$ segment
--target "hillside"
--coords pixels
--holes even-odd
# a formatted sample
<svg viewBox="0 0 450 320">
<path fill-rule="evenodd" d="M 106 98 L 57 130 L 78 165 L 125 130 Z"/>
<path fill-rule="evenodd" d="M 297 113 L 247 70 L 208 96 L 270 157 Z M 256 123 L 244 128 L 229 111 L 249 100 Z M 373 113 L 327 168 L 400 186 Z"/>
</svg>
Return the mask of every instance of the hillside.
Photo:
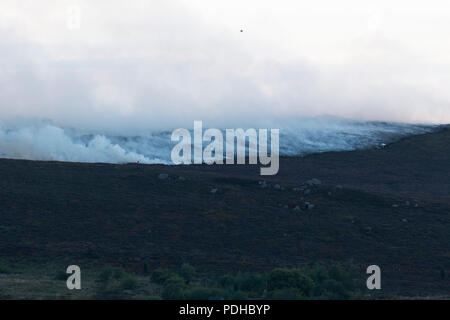
<svg viewBox="0 0 450 320">
<path fill-rule="evenodd" d="M 30 161 L 0 159 L 0 260 L 7 264 L 30 267 L 48 262 L 96 266 L 105 264 L 120 265 L 130 271 L 141 273 L 144 263 L 152 269 L 159 267 L 175 267 L 188 262 L 204 275 L 243 272 L 262 272 L 275 267 L 338 263 L 361 268 L 361 282 L 365 283 L 365 266 L 379 264 L 383 273 L 383 292 L 387 295 L 418 296 L 441 295 L 450 293 L 450 128 L 445 128 L 437 133 L 409 137 L 381 149 L 317 154 L 301 158 L 281 158 L 279 175 L 272 177 L 259 177 L 259 166 L 207 166 L 119 165 Z M 304 182 L 313 178 L 319 179 L 322 184 L 309 186 Z"/>
</svg>

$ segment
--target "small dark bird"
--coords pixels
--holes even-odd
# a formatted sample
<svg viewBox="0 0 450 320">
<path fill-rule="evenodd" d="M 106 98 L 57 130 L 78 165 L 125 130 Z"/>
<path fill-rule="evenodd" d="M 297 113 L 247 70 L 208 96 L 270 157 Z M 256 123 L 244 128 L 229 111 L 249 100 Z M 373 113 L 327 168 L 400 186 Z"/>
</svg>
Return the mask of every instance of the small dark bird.
<svg viewBox="0 0 450 320">
<path fill-rule="evenodd" d="M 242 28 L 240 31 L 241 32 L 243 32 Z"/>
</svg>

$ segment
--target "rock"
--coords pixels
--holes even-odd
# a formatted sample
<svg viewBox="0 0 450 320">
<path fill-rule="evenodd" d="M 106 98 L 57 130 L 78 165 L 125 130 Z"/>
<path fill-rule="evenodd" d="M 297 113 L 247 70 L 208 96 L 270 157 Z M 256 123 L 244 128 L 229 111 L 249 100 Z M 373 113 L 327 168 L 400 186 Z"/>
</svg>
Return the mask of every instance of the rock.
<svg viewBox="0 0 450 320">
<path fill-rule="evenodd" d="M 158 175 L 158 177 L 160 180 L 164 180 L 168 178 L 169 176 L 169 175 L 165 173 L 162 173 Z"/>
<path fill-rule="evenodd" d="M 267 186 L 267 185 L 266 181 L 259 181 L 258 184 L 259 184 L 261 188 L 266 188 Z"/>
<path fill-rule="evenodd" d="M 308 210 L 312 210 L 314 207 L 314 205 L 308 202 L 305 202 L 306 209 Z"/>
<path fill-rule="evenodd" d="M 304 195 L 307 195 L 311 193 L 311 190 L 309 189 L 305 189 L 307 190 L 304 190 L 303 194 L 304 192 Z"/>
<path fill-rule="evenodd" d="M 406 222 L 405 223 L 409 221 L 406 219 L 402 219 L 402 222 Z"/>
<path fill-rule="evenodd" d="M 210 192 L 212 194 L 216 194 L 218 190 L 217 188 L 213 188 Z"/>
<path fill-rule="evenodd" d="M 311 179 L 307 181 L 306 182 L 307 185 L 312 186 L 317 186 L 322 184 L 322 182 L 318 179 L 315 178 Z"/>
<path fill-rule="evenodd" d="M 282 189 L 280 185 L 279 184 L 275 184 L 274 187 L 275 190 L 281 190 Z"/>
</svg>

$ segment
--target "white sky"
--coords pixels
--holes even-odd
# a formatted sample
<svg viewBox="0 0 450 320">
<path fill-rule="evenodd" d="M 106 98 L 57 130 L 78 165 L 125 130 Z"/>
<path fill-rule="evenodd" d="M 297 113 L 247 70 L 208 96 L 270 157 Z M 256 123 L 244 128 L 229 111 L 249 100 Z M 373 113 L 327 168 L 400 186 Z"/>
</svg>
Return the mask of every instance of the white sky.
<svg viewBox="0 0 450 320">
<path fill-rule="evenodd" d="M 450 4 L 446 1 L 378 1 L 352 0 L 331 1 L 207 0 L 85 0 L 33 0 L 1 0 L 0 8 L 0 120 L 17 116 L 45 118 L 72 125 L 137 128 L 176 126 L 195 119 L 227 123 L 248 119 L 265 119 L 277 116 L 304 116 L 326 114 L 367 119 L 441 123 L 450 122 Z M 80 9 L 80 28 L 68 28 L 72 17 L 67 9 L 74 6 Z"/>
</svg>

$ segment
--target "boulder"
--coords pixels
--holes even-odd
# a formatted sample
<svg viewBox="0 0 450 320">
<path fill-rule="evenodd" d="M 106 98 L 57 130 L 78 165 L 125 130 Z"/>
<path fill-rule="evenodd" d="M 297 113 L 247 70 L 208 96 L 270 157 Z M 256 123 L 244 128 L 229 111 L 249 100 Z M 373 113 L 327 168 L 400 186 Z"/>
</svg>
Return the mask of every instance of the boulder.
<svg viewBox="0 0 450 320">
<path fill-rule="evenodd" d="M 169 176 L 169 175 L 165 173 L 162 173 L 158 175 L 158 179 L 163 180 L 167 179 Z"/>
<path fill-rule="evenodd" d="M 306 209 L 308 210 L 312 210 L 314 207 L 314 205 L 308 202 L 305 202 Z"/>
<path fill-rule="evenodd" d="M 322 184 L 321 180 L 314 178 L 312 179 L 311 179 L 307 181 L 306 182 L 307 185 L 312 186 L 317 186 Z"/>
</svg>

